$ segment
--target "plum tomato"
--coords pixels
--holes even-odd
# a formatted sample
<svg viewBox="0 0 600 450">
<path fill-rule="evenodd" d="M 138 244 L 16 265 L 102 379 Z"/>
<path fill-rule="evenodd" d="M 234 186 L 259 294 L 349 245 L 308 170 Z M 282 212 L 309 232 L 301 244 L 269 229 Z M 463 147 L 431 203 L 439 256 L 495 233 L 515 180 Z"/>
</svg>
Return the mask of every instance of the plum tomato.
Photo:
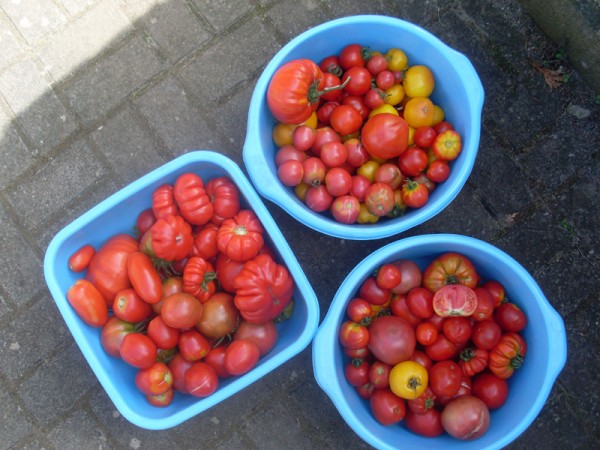
<svg viewBox="0 0 600 450">
<path fill-rule="evenodd" d="M 146 335 L 139 332 L 134 332 L 126 335 L 123 339 L 120 346 L 120 355 L 122 359 L 130 365 L 140 369 L 151 367 L 155 362 L 158 354 L 156 345 L 151 338 Z"/>
<path fill-rule="evenodd" d="M 96 253 L 95 249 L 92 245 L 88 244 L 81 247 L 77 250 L 69 257 L 68 262 L 69 269 L 77 273 L 84 271 L 88 266 L 92 258 Z"/>
</svg>

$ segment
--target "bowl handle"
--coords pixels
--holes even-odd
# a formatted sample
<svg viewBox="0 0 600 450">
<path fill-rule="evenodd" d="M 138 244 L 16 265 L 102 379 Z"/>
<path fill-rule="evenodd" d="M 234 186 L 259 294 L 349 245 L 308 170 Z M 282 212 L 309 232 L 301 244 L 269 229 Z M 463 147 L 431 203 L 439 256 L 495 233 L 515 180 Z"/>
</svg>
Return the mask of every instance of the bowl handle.
<svg viewBox="0 0 600 450">
<path fill-rule="evenodd" d="M 466 78 L 473 81 L 468 84 L 467 88 L 475 100 L 475 104 L 479 106 L 480 110 L 482 106 L 484 98 L 484 92 L 483 87 L 475 69 L 473 65 L 469 59 L 463 54 L 453 49 L 450 49 L 455 53 L 456 61 L 462 68 L 463 73 L 467 74 Z"/>
<path fill-rule="evenodd" d="M 334 369 L 336 364 L 317 364 L 317 360 L 330 357 L 329 355 L 325 355 L 323 349 L 327 348 L 326 339 L 323 335 L 323 330 L 318 331 L 313 339 L 312 350 L 312 355 L 315 378 L 320 387 L 329 395 L 331 394 L 331 382 L 335 377 Z"/>
<path fill-rule="evenodd" d="M 552 357 L 550 358 L 549 373 L 555 380 L 565 365 L 567 354 L 567 344 L 564 323 L 560 315 L 553 309 L 551 309 L 547 315 L 548 328 L 550 341 L 550 346 L 552 353 Z"/>
</svg>

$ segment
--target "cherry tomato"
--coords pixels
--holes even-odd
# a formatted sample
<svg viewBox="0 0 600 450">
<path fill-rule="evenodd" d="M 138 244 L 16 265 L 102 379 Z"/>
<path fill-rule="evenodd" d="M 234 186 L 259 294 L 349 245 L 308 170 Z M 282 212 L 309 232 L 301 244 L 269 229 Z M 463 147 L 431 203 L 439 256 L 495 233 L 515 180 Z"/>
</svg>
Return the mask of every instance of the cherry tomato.
<svg viewBox="0 0 600 450">
<path fill-rule="evenodd" d="M 371 303 L 361 298 L 357 297 L 352 299 L 351 299 L 346 308 L 346 312 L 351 321 L 359 324 L 367 326 L 370 324 L 373 313 Z"/>
<path fill-rule="evenodd" d="M 396 82 L 394 75 L 390 70 L 385 70 L 381 72 L 376 76 L 376 84 L 378 88 L 385 91 L 393 86 Z"/>
<path fill-rule="evenodd" d="M 420 174 L 426 170 L 428 163 L 427 153 L 419 147 L 410 147 L 398 157 L 398 165 L 401 171 L 405 176 L 414 177 Z"/>
<path fill-rule="evenodd" d="M 405 103 L 404 108 L 404 112 L 403 116 L 409 125 L 415 128 L 424 127 L 428 127 L 433 124 L 434 116 L 434 105 L 432 101 L 427 98 L 421 97 L 412 98 Z"/>
<path fill-rule="evenodd" d="M 284 186 L 296 186 L 301 183 L 304 177 L 304 169 L 303 165 L 300 161 L 294 160 L 288 160 L 281 164 L 277 169 L 277 176 Z"/>
<path fill-rule="evenodd" d="M 357 198 L 358 202 L 364 202 L 365 196 L 368 189 L 372 183 L 365 177 L 359 174 L 352 176 L 352 183 L 350 191 L 350 194 Z"/>
<path fill-rule="evenodd" d="M 277 152 L 275 156 L 275 163 L 278 168 L 281 165 L 285 162 L 291 160 L 295 160 L 301 162 L 308 158 L 307 153 L 299 150 L 292 145 L 283 145 Z"/>
<path fill-rule="evenodd" d="M 370 157 L 368 153 L 364 147 L 359 139 L 354 138 L 350 138 L 343 142 L 346 149 L 347 156 L 346 161 L 350 166 L 355 167 L 359 167 L 368 161 Z"/>
<path fill-rule="evenodd" d="M 392 367 L 389 365 L 380 361 L 374 361 L 369 367 L 369 382 L 377 389 L 384 389 L 389 387 L 389 378 Z"/>
<path fill-rule="evenodd" d="M 326 142 L 321 148 L 320 158 L 327 168 L 338 167 L 342 166 L 347 161 L 348 153 L 347 147 L 343 143 L 339 142 Z"/>
<path fill-rule="evenodd" d="M 366 68 L 368 69 L 372 76 L 376 76 L 383 71 L 388 69 L 388 61 L 384 55 L 378 53 L 374 53 L 371 57 L 366 64 Z"/>
<path fill-rule="evenodd" d="M 360 213 L 360 203 L 358 199 L 352 195 L 341 195 L 333 200 L 330 210 L 333 217 L 337 222 L 348 224 L 352 224 L 356 222 Z"/>
<path fill-rule="evenodd" d="M 437 134 L 437 133 L 432 126 L 421 126 L 416 128 L 415 133 L 413 138 L 415 144 L 421 148 L 427 148 L 434 144 L 433 143 Z"/>
<path fill-rule="evenodd" d="M 328 210 L 333 202 L 333 197 L 327 190 L 326 186 L 322 185 L 312 186 L 307 189 L 305 199 L 305 203 L 310 210 L 317 212 L 322 212 Z"/>
<path fill-rule="evenodd" d="M 462 150 L 462 141 L 460 136 L 455 130 L 448 130 L 437 135 L 432 146 L 433 152 L 437 158 L 448 161 L 455 160 L 460 154 Z"/>
<path fill-rule="evenodd" d="M 496 376 L 488 372 L 484 372 L 474 377 L 472 383 L 472 394 L 482 400 L 486 405 L 491 410 L 500 408 L 506 401 L 509 391 L 509 387 L 507 381 Z"/>
<path fill-rule="evenodd" d="M 442 160 L 435 160 L 430 163 L 425 173 L 428 179 L 436 183 L 440 183 L 446 181 L 450 174 L 450 167 L 446 161 Z"/>
<path fill-rule="evenodd" d="M 386 98 L 386 93 L 379 88 L 375 87 L 370 89 L 367 92 L 364 97 L 364 101 L 367 107 L 372 110 L 380 107 L 386 104 L 385 102 Z"/>
<path fill-rule="evenodd" d="M 430 322 L 422 322 L 417 325 L 415 331 L 415 335 L 417 340 L 420 344 L 425 346 L 433 344 L 437 339 L 438 331 L 434 324 Z"/>
<path fill-rule="evenodd" d="M 334 197 L 339 197 L 348 194 L 352 186 L 352 177 L 348 171 L 339 167 L 333 167 L 327 171 L 324 182 L 328 192 Z M 343 147 L 343 145 L 339 144 Z"/>
<path fill-rule="evenodd" d="M 392 289 L 400 283 L 402 279 L 402 273 L 399 268 L 395 265 L 391 263 L 385 263 L 380 266 L 377 270 L 376 281 L 379 286 L 384 289 Z"/>
<path fill-rule="evenodd" d="M 333 110 L 330 117 L 330 123 L 333 129 L 343 136 L 351 134 L 359 130 L 363 123 L 363 119 L 360 113 L 352 106 L 345 104 L 343 104 Z"/>
<path fill-rule="evenodd" d="M 347 381 L 350 385 L 355 387 L 359 387 L 369 382 L 369 371 L 370 367 L 369 363 L 361 359 L 354 359 L 346 364 L 344 371 L 345 377 Z"/>
<path fill-rule="evenodd" d="M 359 44 L 348 44 L 342 49 L 339 55 L 339 59 L 340 65 L 345 71 L 355 66 L 364 67 L 368 58 L 370 51 L 366 48 Z"/>
<path fill-rule="evenodd" d="M 318 186 L 322 184 L 324 180 L 327 169 L 325 164 L 320 158 L 316 157 L 310 157 L 303 162 L 304 176 L 302 180 L 305 183 L 312 186 Z"/>
<path fill-rule="evenodd" d="M 353 66 L 347 70 L 342 77 L 342 83 L 345 83 L 344 91 L 351 95 L 362 96 L 367 93 L 371 86 L 372 75 L 366 67 Z"/>
<path fill-rule="evenodd" d="M 429 97 L 433 91 L 435 86 L 435 81 L 434 76 L 430 69 L 423 65 L 416 65 L 410 67 L 405 73 L 402 83 L 407 95 L 412 98 L 419 97 Z"/>
<path fill-rule="evenodd" d="M 371 213 L 377 216 L 385 216 L 395 207 L 395 201 L 393 189 L 387 183 L 375 182 L 366 190 L 364 202 Z"/>
<path fill-rule="evenodd" d="M 346 321 L 340 326 L 339 336 L 340 342 L 342 346 L 351 349 L 360 349 L 366 347 L 369 342 L 369 330 L 366 326 L 350 321 Z"/>
</svg>

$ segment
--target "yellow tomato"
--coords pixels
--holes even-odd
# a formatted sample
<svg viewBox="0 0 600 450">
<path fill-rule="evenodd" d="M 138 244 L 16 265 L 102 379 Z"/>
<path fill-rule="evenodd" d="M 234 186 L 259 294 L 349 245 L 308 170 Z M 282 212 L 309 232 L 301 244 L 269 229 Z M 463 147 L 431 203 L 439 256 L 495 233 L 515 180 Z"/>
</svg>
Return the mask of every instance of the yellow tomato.
<svg viewBox="0 0 600 450">
<path fill-rule="evenodd" d="M 388 64 L 389 70 L 394 71 L 401 71 L 405 69 L 408 63 L 408 58 L 406 54 L 402 50 L 395 48 L 390 48 L 386 54 L 386 59 L 388 59 Z"/>
<path fill-rule="evenodd" d="M 371 213 L 363 202 L 362 204 L 361 202 L 360 207 L 359 215 L 357 219 L 357 223 L 362 224 L 376 223 L 379 219 L 379 216 L 377 216 Z"/>
<path fill-rule="evenodd" d="M 433 121 L 432 126 L 436 125 L 444 120 L 445 116 L 445 114 L 442 108 L 438 105 L 434 105 L 434 117 Z"/>
<path fill-rule="evenodd" d="M 416 97 L 407 102 L 404 108 L 404 118 L 410 126 L 417 128 L 425 126 L 431 126 L 433 123 L 435 111 L 433 102 L 427 98 L 420 97 Z"/>
<path fill-rule="evenodd" d="M 393 106 L 397 105 L 401 102 L 405 95 L 405 90 L 402 84 L 397 83 L 385 91 L 386 98 L 385 99 L 385 103 Z"/>
<path fill-rule="evenodd" d="M 357 172 L 358 174 L 363 176 L 369 180 L 369 181 L 374 182 L 376 172 L 380 165 L 377 161 L 370 160 L 358 167 Z"/>
<path fill-rule="evenodd" d="M 427 369 L 415 361 L 407 360 L 397 364 L 390 370 L 389 378 L 390 388 L 394 394 L 404 399 L 411 400 L 418 398 L 424 392 L 428 385 L 428 373 Z"/>
<path fill-rule="evenodd" d="M 408 134 L 408 145 L 410 146 L 414 144 L 414 136 L 416 129 L 413 127 L 409 125 Z"/>
<path fill-rule="evenodd" d="M 306 193 L 310 186 L 306 183 L 302 182 L 297 185 L 294 189 L 296 195 L 300 200 L 304 202 L 306 195 Z"/>
<path fill-rule="evenodd" d="M 316 129 L 318 122 L 317 114 L 315 110 L 311 115 L 303 124 L 304 125 L 308 126 L 313 129 Z"/>
<path fill-rule="evenodd" d="M 278 147 L 282 147 L 285 145 L 289 145 L 293 143 L 293 132 L 297 125 L 291 124 L 277 123 L 273 129 L 273 133 L 272 134 L 274 143 Z"/>
<path fill-rule="evenodd" d="M 428 97 L 432 93 L 435 86 L 435 82 L 433 74 L 428 67 L 421 65 L 417 65 L 409 68 L 405 73 L 402 83 L 404 87 L 405 94 L 411 97 Z"/>
<path fill-rule="evenodd" d="M 399 116 L 398 112 L 394 106 L 387 104 L 385 104 L 381 106 L 370 111 L 369 115 L 369 119 L 370 118 L 378 114 L 387 113 L 396 114 L 394 115 Z"/>
</svg>

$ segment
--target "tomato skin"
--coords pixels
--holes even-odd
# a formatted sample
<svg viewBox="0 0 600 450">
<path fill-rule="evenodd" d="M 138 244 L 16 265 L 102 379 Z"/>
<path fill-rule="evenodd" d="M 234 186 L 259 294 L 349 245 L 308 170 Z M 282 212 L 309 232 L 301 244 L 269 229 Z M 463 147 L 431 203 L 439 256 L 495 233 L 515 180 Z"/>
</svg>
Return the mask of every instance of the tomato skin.
<svg viewBox="0 0 600 450">
<path fill-rule="evenodd" d="M 244 209 L 230 219 L 226 219 L 220 226 L 217 237 L 217 245 L 220 251 L 236 261 L 246 261 L 256 256 L 260 251 L 265 243 L 263 237 L 264 229 L 258 218 L 253 211 Z"/>
<path fill-rule="evenodd" d="M 477 299 L 477 306 L 471 317 L 476 321 L 480 321 L 487 320 L 493 317 L 494 309 L 494 300 L 488 290 L 482 287 L 478 287 L 474 289 Z"/>
<path fill-rule="evenodd" d="M 320 185 L 318 186 L 312 186 L 307 189 L 305 200 L 305 204 L 313 211 L 318 212 L 322 212 L 330 209 L 334 199 L 332 195 L 327 191 L 326 185 Z"/>
<path fill-rule="evenodd" d="M 408 146 L 408 125 L 405 120 L 393 114 L 387 113 L 382 113 L 369 118 L 361 130 L 361 138 L 367 152 L 373 157 L 385 159 L 390 159 L 398 156 L 404 152 Z"/>
<path fill-rule="evenodd" d="M 151 367 L 155 362 L 158 355 L 156 344 L 147 335 L 137 332 L 126 334 L 123 339 L 120 348 L 120 354 L 122 359 L 129 364 L 137 368 L 142 369 Z"/>
<path fill-rule="evenodd" d="M 499 282 L 495 280 L 489 280 L 482 284 L 483 289 L 484 287 L 488 291 L 494 300 L 496 308 L 505 301 L 505 289 L 503 285 Z"/>
<path fill-rule="evenodd" d="M 399 268 L 395 265 L 390 263 L 385 263 L 380 266 L 377 271 L 376 280 L 377 284 L 383 289 L 392 289 L 400 283 L 402 279 L 402 273 Z"/>
<path fill-rule="evenodd" d="M 277 171 L 277 178 L 281 181 L 283 185 L 291 187 L 296 186 L 302 182 L 304 175 L 304 168 L 303 164 L 299 161 L 295 160 L 288 160 L 279 165 Z"/>
<path fill-rule="evenodd" d="M 437 437 L 444 433 L 441 421 L 441 414 L 436 408 L 429 408 L 426 412 L 418 414 L 408 410 L 404 420 L 404 423 L 408 429 L 417 434 L 427 437 Z"/>
<path fill-rule="evenodd" d="M 129 254 L 138 250 L 138 241 L 131 236 L 126 234 L 119 234 L 113 236 L 104 243 L 97 251 L 90 261 L 85 277 L 89 281 L 93 283 L 103 296 L 108 307 L 111 307 L 115 296 L 119 290 L 131 287 L 126 267 L 127 263 L 127 258 Z"/>
<path fill-rule="evenodd" d="M 409 322 L 411 326 L 416 327 L 422 320 L 422 319 L 414 315 L 409 309 L 407 305 L 407 298 L 405 294 L 396 294 L 392 296 L 390 303 L 390 309 L 393 315 L 404 319 Z"/>
<path fill-rule="evenodd" d="M 417 97 L 429 97 L 435 86 L 434 76 L 429 68 L 423 65 L 416 65 L 411 67 L 404 73 L 404 78 L 402 82 L 406 92 L 406 95 L 412 98 Z"/>
<path fill-rule="evenodd" d="M 268 321 L 261 324 L 257 324 L 245 321 L 241 321 L 237 329 L 234 334 L 234 340 L 239 339 L 244 339 L 249 340 L 255 343 L 259 350 L 260 357 L 261 357 L 267 354 L 274 348 L 277 343 L 278 337 L 278 331 L 273 321 Z"/>
<path fill-rule="evenodd" d="M 202 362 L 195 362 L 189 367 L 185 373 L 184 378 L 186 392 L 195 397 L 203 398 L 208 396 L 215 392 L 219 385 L 219 381 L 217 373 L 209 364 Z"/>
<path fill-rule="evenodd" d="M 220 224 L 224 220 L 235 216 L 240 210 L 239 192 L 237 187 L 229 177 L 225 176 L 221 176 L 212 178 L 206 182 L 205 189 L 210 202 L 213 206 L 213 214 L 210 219 L 213 223 Z"/>
<path fill-rule="evenodd" d="M 152 227 L 145 233 L 140 242 L 139 250 L 151 257 L 156 257 L 168 261 L 182 260 L 188 256 L 192 250 L 194 241 L 191 225 L 181 216 L 167 215 L 158 219 Z"/>
<path fill-rule="evenodd" d="M 488 372 L 484 372 L 474 377 L 472 383 L 472 394 L 482 400 L 490 410 L 498 409 L 505 403 L 509 392 L 509 387 L 507 381 Z"/>
<path fill-rule="evenodd" d="M 186 329 L 193 328 L 199 320 L 202 314 L 202 303 L 192 295 L 187 293 L 176 293 L 170 295 L 165 298 L 161 309 L 161 316 L 166 325 L 179 329 Z"/>
<path fill-rule="evenodd" d="M 455 252 L 447 252 L 434 259 L 426 268 L 423 273 L 423 285 L 432 292 L 435 292 L 445 285 L 461 284 L 474 289 L 479 281 L 479 276 L 471 261 L 465 256 Z"/>
<path fill-rule="evenodd" d="M 407 320 L 394 316 L 383 316 L 374 320 L 369 327 L 369 338 L 368 347 L 375 357 L 386 364 L 394 365 L 402 361 L 408 360 L 415 350 L 416 340 L 413 328 Z"/>
<path fill-rule="evenodd" d="M 183 291 L 192 295 L 202 303 L 207 302 L 210 297 L 215 293 L 217 288 L 216 281 L 217 275 L 212 264 L 203 258 L 198 256 L 193 256 L 188 261 L 184 269 L 183 278 Z"/>
<path fill-rule="evenodd" d="M 416 339 L 420 344 L 425 346 L 433 344 L 437 340 L 438 332 L 435 326 L 430 322 L 425 321 L 418 324 L 415 330 Z"/>
<path fill-rule="evenodd" d="M 338 167 L 335 167 L 328 170 L 325 177 L 325 185 L 328 192 L 334 197 L 339 197 L 344 196 L 349 193 L 352 185 L 352 177 L 349 172 L 342 168 Z"/>
<path fill-rule="evenodd" d="M 210 260 L 218 255 L 217 236 L 219 226 L 213 223 L 209 223 L 199 229 L 194 238 L 194 243 L 191 251 L 192 256 L 199 256 L 207 260 Z"/>
<path fill-rule="evenodd" d="M 400 422 L 406 416 L 406 404 L 404 400 L 396 395 L 389 389 L 375 389 L 370 396 L 370 408 L 376 420 L 383 425 L 388 426 Z"/>
<path fill-rule="evenodd" d="M 385 163 L 380 165 L 376 171 L 374 181 L 377 183 L 384 183 L 390 186 L 394 190 L 400 187 L 404 179 L 403 175 L 399 168 L 396 164 L 390 163 Z"/>
<path fill-rule="evenodd" d="M 453 361 L 449 360 L 436 362 L 429 371 L 429 376 L 430 386 L 433 392 L 438 396 L 454 396 L 458 391 L 461 385 L 463 374 L 461 367 Z"/>
<path fill-rule="evenodd" d="M 225 352 L 224 366 L 226 370 L 234 376 L 242 375 L 253 369 L 257 364 L 260 357 L 260 352 L 256 344 L 250 340 L 246 339 L 237 339 L 230 343 Z"/>
<path fill-rule="evenodd" d="M 267 103 L 270 110 L 277 121 L 289 124 L 299 124 L 307 120 L 319 104 L 319 91 L 323 89 L 324 85 L 323 73 L 317 64 L 308 59 L 297 59 L 284 64 L 276 70 L 267 88 Z"/>
<path fill-rule="evenodd" d="M 351 95 L 362 96 L 366 94 L 371 87 L 372 76 L 368 69 L 356 66 L 348 69 L 342 76 L 342 82 L 345 83 L 344 91 Z M 345 132 L 340 134 L 346 134 Z"/>
<path fill-rule="evenodd" d="M 88 325 L 95 327 L 102 327 L 108 322 L 108 308 L 103 296 L 93 283 L 85 279 L 79 279 L 67 290 L 67 300 L 80 318 Z"/>
<path fill-rule="evenodd" d="M 415 399 L 408 400 L 407 403 L 408 409 L 414 413 L 419 414 L 423 414 L 429 410 L 435 407 L 437 397 L 428 385 L 427 387 L 421 395 Z"/>
<path fill-rule="evenodd" d="M 151 208 L 156 219 L 164 217 L 168 215 L 172 215 L 176 216 L 179 215 L 179 209 L 176 204 L 173 192 L 173 186 L 169 184 L 164 184 L 159 186 L 153 191 L 152 198 L 152 204 Z"/>
<path fill-rule="evenodd" d="M 376 389 L 380 389 L 389 388 L 389 380 L 390 374 L 392 367 L 389 365 L 380 361 L 374 361 L 370 366 L 368 375 L 369 381 Z"/>
<path fill-rule="evenodd" d="M 194 329 L 191 329 L 181 332 L 178 343 L 178 346 L 180 353 L 185 360 L 193 362 L 201 360 L 207 356 L 211 349 L 210 342 L 201 333 Z"/>
<path fill-rule="evenodd" d="M 429 126 L 422 126 L 415 129 L 414 140 L 415 144 L 421 148 L 426 148 L 430 147 L 433 143 L 437 134 L 433 127 Z"/>
<path fill-rule="evenodd" d="M 527 318 L 523 311 L 515 304 L 506 302 L 497 307 L 494 312 L 494 319 L 503 331 L 507 331 L 518 332 L 524 329 L 527 324 Z"/>
<path fill-rule="evenodd" d="M 74 272 L 79 273 L 85 270 L 88 266 L 92 258 L 96 252 L 95 248 L 92 245 L 88 244 L 83 246 L 77 250 L 69 257 L 68 261 L 68 265 L 70 269 Z"/>
<path fill-rule="evenodd" d="M 145 395 L 161 395 L 171 389 L 173 382 L 173 376 L 168 366 L 161 362 L 156 362 L 151 367 L 139 370 L 135 377 L 135 383 L 137 388 Z"/>
<path fill-rule="evenodd" d="M 148 318 L 152 314 L 153 310 L 149 303 L 145 302 L 134 289 L 130 288 L 119 291 L 116 295 L 112 309 L 115 316 L 127 322 L 140 322 Z"/>
<path fill-rule="evenodd" d="M 345 321 L 340 327 L 339 336 L 340 342 L 343 347 L 350 349 L 359 349 L 367 347 L 370 338 L 369 329 L 364 325 L 351 321 Z"/>
<path fill-rule="evenodd" d="M 359 292 L 359 297 L 367 301 L 372 305 L 384 305 L 391 300 L 390 293 L 389 289 L 385 289 L 380 287 L 376 280 L 376 278 L 371 276 L 364 280 L 360 287 Z"/>
<path fill-rule="evenodd" d="M 203 310 L 202 315 L 196 327 L 204 336 L 210 339 L 216 339 L 224 337 L 233 332 L 237 328 L 239 320 L 239 312 L 235 306 L 232 295 L 224 292 L 215 292 L 203 305 Z"/>
<path fill-rule="evenodd" d="M 127 273 L 133 287 L 142 300 L 150 304 L 154 304 L 161 300 L 162 296 L 162 281 L 150 258 L 145 254 L 141 252 L 132 252 L 127 259 Z"/>
</svg>

